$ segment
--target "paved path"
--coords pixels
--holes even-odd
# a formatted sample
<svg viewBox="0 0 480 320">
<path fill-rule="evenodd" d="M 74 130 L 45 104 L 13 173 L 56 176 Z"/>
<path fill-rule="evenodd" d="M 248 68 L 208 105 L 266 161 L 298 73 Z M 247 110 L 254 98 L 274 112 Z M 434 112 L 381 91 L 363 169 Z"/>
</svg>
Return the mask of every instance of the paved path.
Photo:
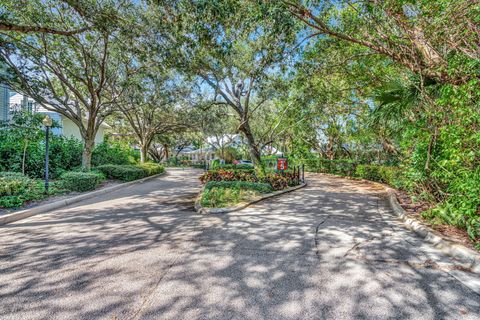
<svg viewBox="0 0 480 320">
<path fill-rule="evenodd" d="M 455 270 L 455 264 L 432 249 L 402 227 L 389 210 L 381 191 L 363 183 L 322 176 L 309 176 L 309 187 L 269 200 L 238 212 L 219 216 L 200 216 L 193 213 L 193 200 L 200 187 L 197 180 L 198 170 L 172 170 L 167 176 L 92 199 L 52 213 L 34 217 L 0 228 L 0 319 L 294 319 L 480 319 L 480 295 L 469 288 L 467 279 L 479 280 L 478 276 Z"/>
</svg>

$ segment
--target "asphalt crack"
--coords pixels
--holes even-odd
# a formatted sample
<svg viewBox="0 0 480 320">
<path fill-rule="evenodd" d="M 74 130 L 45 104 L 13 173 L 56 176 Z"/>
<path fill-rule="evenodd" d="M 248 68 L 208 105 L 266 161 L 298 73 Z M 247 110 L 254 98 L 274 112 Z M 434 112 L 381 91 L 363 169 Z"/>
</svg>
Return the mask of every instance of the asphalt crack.
<svg viewBox="0 0 480 320">
<path fill-rule="evenodd" d="M 143 301 L 140 306 L 138 310 L 129 318 L 131 319 L 137 319 L 141 316 L 141 312 L 148 306 L 151 300 L 151 297 L 158 288 L 162 282 L 165 277 L 177 262 L 181 254 L 178 254 L 173 260 L 167 267 L 165 271 L 159 278 L 153 287 L 147 294 L 143 299 Z"/>
<path fill-rule="evenodd" d="M 320 226 L 326 222 L 328 218 L 326 218 L 316 226 L 314 239 L 315 247 L 315 254 L 318 260 L 319 259 L 320 261 L 320 254 L 318 246 L 319 242 L 318 235 L 318 233 Z"/>
</svg>

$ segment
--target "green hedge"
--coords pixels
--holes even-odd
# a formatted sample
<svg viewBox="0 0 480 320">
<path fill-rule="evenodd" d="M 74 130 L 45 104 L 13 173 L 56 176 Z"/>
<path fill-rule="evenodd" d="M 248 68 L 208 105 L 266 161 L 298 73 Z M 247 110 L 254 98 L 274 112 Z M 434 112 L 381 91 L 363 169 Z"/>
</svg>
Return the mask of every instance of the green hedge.
<svg viewBox="0 0 480 320">
<path fill-rule="evenodd" d="M 111 179 L 115 179 L 123 181 L 131 181 L 136 180 L 152 175 L 164 172 L 164 167 L 161 165 L 150 163 L 139 165 L 103 165 L 94 168 L 104 174 L 107 178 Z"/>
<path fill-rule="evenodd" d="M 322 173 L 327 173 L 345 176 L 353 176 L 356 170 L 357 162 L 352 160 L 344 159 L 337 160 L 319 159 L 289 159 L 289 166 L 305 164 L 305 171 L 311 172 Z"/>
<path fill-rule="evenodd" d="M 75 191 L 79 192 L 90 191 L 96 189 L 101 182 L 105 180 L 105 176 L 101 173 L 95 172 L 89 172 L 73 171 L 63 173 L 60 178 L 60 185 L 65 189 L 71 191 Z"/>
<path fill-rule="evenodd" d="M 251 165 L 247 164 L 240 164 L 236 165 L 232 164 L 226 164 L 222 165 L 219 165 L 215 168 L 212 167 L 212 169 L 218 169 L 237 170 L 242 170 L 253 171 L 254 169 L 255 168 Z"/>
<path fill-rule="evenodd" d="M 273 190 L 272 186 L 267 183 L 260 183 L 241 181 L 209 181 L 205 186 L 205 191 L 214 188 L 237 188 L 241 189 L 252 190 L 264 193 L 272 192 Z"/>
<path fill-rule="evenodd" d="M 357 177 L 369 180 L 374 181 L 385 183 L 397 189 L 409 190 L 411 186 L 408 179 L 401 168 L 397 167 L 386 166 L 378 165 L 357 165 L 355 173 L 355 177 Z"/>
<path fill-rule="evenodd" d="M 144 163 L 136 166 L 144 170 L 146 174 L 146 176 L 149 176 L 162 173 L 165 171 L 164 166 L 159 164 L 153 163 Z"/>
</svg>

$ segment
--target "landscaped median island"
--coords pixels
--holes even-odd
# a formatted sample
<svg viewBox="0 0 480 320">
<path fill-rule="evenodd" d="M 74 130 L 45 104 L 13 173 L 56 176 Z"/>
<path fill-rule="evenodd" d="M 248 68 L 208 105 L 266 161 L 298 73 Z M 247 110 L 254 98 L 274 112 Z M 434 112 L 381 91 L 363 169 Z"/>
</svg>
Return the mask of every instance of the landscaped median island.
<svg viewBox="0 0 480 320">
<path fill-rule="evenodd" d="M 211 181 L 206 184 L 202 193 L 201 204 L 204 207 L 211 207 L 215 208 L 224 207 L 231 207 L 241 202 L 247 202 L 252 200 L 262 194 L 273 192 L 273 189 L 270 184 L 253 182 L 237 181 Z"/>
<path fill-rule="evenodd" d="M 218 213 L 232 211 L 239 209 L 270 195 L 275 195 L 294 188 L 303 185 L 299 171 L 271 172 L 260 174 L 251 167 L 247 167 L 226 165 L 206 172 L 199 178 L 205 186 L 198 198 L 196 206 L 198 211 L 204 211 L 210 208 L 219 210 L 213 211 Z"/>
<path fill-rule="evenodd" d="M 48 192 L 45 192 L 45 187 L 44 180 L 32 178 L 17 172 L 0 172 L 0 210 L 5 212 L 9 209 L 21 208 L 34 202 L 61 195 L 68 195 L 73 192 L 77 195 L 80 192 L 85 192 L 90 191 L 116 183 L 132 181 L 165 172 L 163 165 L 152 163 L 146 163 L 135 165 L 102 165 L 97 167 L 93 167 L 91 171 L 68 171 L 63 173 L 56 179 L 49 182 L 49 187 Z"/>
</svg>

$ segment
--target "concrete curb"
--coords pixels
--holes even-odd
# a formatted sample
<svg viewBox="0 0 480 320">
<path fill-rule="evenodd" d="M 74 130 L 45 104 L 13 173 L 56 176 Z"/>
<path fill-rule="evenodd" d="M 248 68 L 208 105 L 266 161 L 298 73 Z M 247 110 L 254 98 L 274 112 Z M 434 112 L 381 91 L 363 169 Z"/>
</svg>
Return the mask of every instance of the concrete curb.
<svg viewBox="0 0 480 320">
<path fill-rule="evenodd" d="M 439 250 L 461 262 L 469 269 L 476 273 L 480 273 L 480 254 L 462 245 L 453 243 L 434 234 L 433 230 L 424 225 L 419 221 L 413 218 L 409 217 L 398 201 L 394 189 L 385 186 L 377 183 L 379 185 L 383 186 L 387 192 L 389 203 L 396 215 L 403 221 L 407 228 L 415 232 L 419 236 Z"/>
<path fill-rule="evenodd" d="M 166 174 L 166 170 L 165 172 L 140 179 L 128 182 L 123 183 L 103 189 L 94 191 L 70 198 L 65 199 L 61 200 L 51 203 L 15 212 L 0 216 L 0 226 L 27 218 L 38 214 L 57 209 L 100 195 L 112 192 L 135 184 L 139 184 Z"/>
<path fill-rule="evenodd" d="M 276 196 L 282 194 L 294 191 L 304 187 L 308 184 L 305 182 L 297 186 L 282 190 L 277 191 L 260 196 L 256 197 L 252 201 L 239 203 L 238 205 L 232 207 L 220 208 L 206 208 L 201 206 L 200 201 L 203 190 L 199 193 L 195 202 L 195 209 L 198 213 L 205 214 L 216 214 L 227 213 L 237 211 L 245 208 L 249 206 L 262 200 Z"/>
</svg>

